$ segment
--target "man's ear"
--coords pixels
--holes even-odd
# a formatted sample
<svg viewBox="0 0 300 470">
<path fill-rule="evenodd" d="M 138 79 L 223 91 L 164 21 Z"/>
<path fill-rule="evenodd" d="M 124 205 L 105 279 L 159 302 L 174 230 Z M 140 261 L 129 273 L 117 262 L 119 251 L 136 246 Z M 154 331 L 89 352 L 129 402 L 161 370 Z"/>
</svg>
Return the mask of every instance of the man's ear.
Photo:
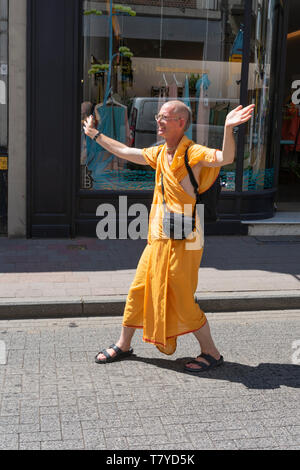
<svg viewBox="0 0 300 470">
<path fill-rule="evenodd" d="M 187 130 L 185 129 L 186 125 L 186 122 L 184 118 L 180 118 L 181 124 L 180 125 L 183 130 Z"/>
</svg>

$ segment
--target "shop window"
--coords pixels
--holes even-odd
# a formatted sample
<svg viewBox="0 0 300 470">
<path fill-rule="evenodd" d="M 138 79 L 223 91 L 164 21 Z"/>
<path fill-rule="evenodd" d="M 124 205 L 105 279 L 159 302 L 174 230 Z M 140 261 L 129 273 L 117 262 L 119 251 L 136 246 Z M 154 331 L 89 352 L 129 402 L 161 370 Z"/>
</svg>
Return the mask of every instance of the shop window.
<svg viewBox="0 0 300 470">
<path fill-rule="evenodd" d="M 243 190 L 248 191 L 270 189 L 274 187 L 274 164 L 273 155 L 269 152 L 268 142 L 269 130 L 271 123 L 272 104 L 271 87 L 271 80 L 276 78 L 271 76 L 271 62 L 273 50 L 275 46 L 275 8 L 278 0 L 254 0 L 252 3 L 252 26 L 251 31 L 250 54 L 248 90 L 248 102 L 255 104 L 253 116 L 246 126 L 246 139 L 244 153 Z"/>
<path fill-rule="evenodd" d="M 278 183 L 278 191 L 276 197 L 276 206 L 279 211 L 300 211 L 300 70 L 298 56 L 299 58 L 300 38 L 300 2 L 294 0 L 289 4 L 288 31 L 286 49 L 286 63 L 285 78 L 282 77 L 284 93 L 284 98 L 282 110 L 282 119 L 279 174 Z"/>
<path fill-rule="evenodd" d="M 119 1 L 113 5 L 113 15 L 110 17 L 110 1 L 83 1 L 83 20 L 82 120 L 93 113 L 98 128 L 105 134 L 130 146 L 141 148 L 157 145 L 160 141 L 156 131 L 155 115 L 166 100 L 181 99 L 192 108 L 193 122 L 186 135 L 199 144 L 212 148 L 222 149 L 225 119 L 227 114 L 240 103 L 241 72 L 242 59 L 244 0 L 239 0 L 224 2 L 220 0 L 151 0 Z M 111 155 L 84 135 L 82 130 L 81 147 L 81 188 L 93 190 L 152 190 L 154 186 L 154 171 L 149 167 L 134 165 Z M 221 176 L 224 183 L 223 191 L 235 191 L 235 163 L 222 168 Z M 109 68 L 111 62 L 111 74 Z"/>
</svg>

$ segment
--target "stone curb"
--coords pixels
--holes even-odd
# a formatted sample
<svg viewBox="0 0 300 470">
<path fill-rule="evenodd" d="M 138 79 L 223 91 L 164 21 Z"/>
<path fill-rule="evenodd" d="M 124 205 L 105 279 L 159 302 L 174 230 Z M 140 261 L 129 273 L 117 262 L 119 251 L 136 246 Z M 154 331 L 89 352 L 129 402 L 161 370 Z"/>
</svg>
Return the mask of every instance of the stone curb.
<svg viewBox="0 0 300 470">
<path fill-rule="evenodd" d="M 120 296 L 107 296 L 63 298 L 59 299 L 47 298 L 40 299 L 26 298 L 9 298 L 0 300 L 0 320 L 15 319 L 50 318 L 75 317 L 96 316 L 122 316 L 124 310 L 126 299 L 126 295 Z M 300 292 L 295 290 L 288 291 L 230 292 L 199 293 L 196 295 L 198 304 L 204 312 L 227 312 L 244 311 L 267 310 L 277 310 L 300 309 Z"/>
</svg>

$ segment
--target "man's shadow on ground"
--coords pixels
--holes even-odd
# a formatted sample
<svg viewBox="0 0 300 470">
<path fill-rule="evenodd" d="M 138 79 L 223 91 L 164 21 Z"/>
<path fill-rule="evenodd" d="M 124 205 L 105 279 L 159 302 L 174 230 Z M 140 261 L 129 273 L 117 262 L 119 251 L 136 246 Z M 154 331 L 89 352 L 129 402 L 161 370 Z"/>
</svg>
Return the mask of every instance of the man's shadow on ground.
<svg viewBox="0 0 300 470">
<path fill-rule="evenodd" d="M 165 369 L 172 370 L 178 373 L 182 373 L 188 377 L 210 378 L 216 380 L 224 380 L 237 383 L 241 383 L 249 389 L 275 389 L 284 386 L 296 388 L 300 388 L 300 366 L 292 364 L 268 363 L 262 363 L 257 366 L 251 366 L 239 363 L 224 361 L 223 365 L 209 371 L 200 373 L 199 376 L 187 373 L 183 370 L 184 364 L 188 363 L 191 359 L 190 357 L 182 358 L 175 360 L 142 357 L 133 355 L 127 360 L 147 363 Z"/>
</svg>

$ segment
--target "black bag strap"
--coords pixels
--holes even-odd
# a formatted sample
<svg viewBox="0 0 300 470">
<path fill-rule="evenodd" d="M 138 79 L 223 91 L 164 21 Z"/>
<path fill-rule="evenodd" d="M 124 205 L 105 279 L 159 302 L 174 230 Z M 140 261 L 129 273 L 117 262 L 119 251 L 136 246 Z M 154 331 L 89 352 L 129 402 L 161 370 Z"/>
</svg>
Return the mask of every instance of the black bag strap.
<svg viewBox="0 0 300 470">
<path fill-rule="evenodd" d="M 195 193 L 196 197 L 196 202 L 193 211 L 193 217 L 195 217 L 196 210 L 196 206 L 200 201 L 200 196 L 198 192 L 198 185 L 195 178 L 192 170 L 189 164 L 188 159 L 188 152 L 189 148 L 188 147 L 185 153 L 185 163 L 189 176 L 191 183 L 194 188 Z M 164 194 L 165 194 L 163 182 L 163 173 L 161 168 L 161 184 L 163 200 L 164 210 L 165 210 L 166 203 L 165 201 Z M 161 157 L 162 151 L 161 151 L 159 156 Z"/>
<path fill-rule="evenodd" d="M 195 178 L 192 170 L 189 164 L 188 159 L 188 148 L 185 154 L 185 163 L 189 176 L 192 185 L 193 185 L 196 197 L 196 203 L 198 203 L 200 199 L 200 196 L 198 192 L 198 184 Z"/>
<path fill-rule="evenodd" d="M 162 191 L 163 201 L 164 213 L 166 210 L 166 204 L 164 196 L 165 192 L 164 189 L 163 180 L 163 176 L 162 167 L 161 170 L 161 187 Z M 162 150 L 159 155 L 160 159 L 161 160 Z M 160 162 L 160 168 L 161 166 L 161 161 Z"/>
<path fill-rule="evenodd" d="M 161 186 L 162 190 L 163 202 L 164 207 L 166 204 L 164 196 L 165 192 L 164 192 L 163 177 L 163 173 L 161 170 Z"/>
</svg>

